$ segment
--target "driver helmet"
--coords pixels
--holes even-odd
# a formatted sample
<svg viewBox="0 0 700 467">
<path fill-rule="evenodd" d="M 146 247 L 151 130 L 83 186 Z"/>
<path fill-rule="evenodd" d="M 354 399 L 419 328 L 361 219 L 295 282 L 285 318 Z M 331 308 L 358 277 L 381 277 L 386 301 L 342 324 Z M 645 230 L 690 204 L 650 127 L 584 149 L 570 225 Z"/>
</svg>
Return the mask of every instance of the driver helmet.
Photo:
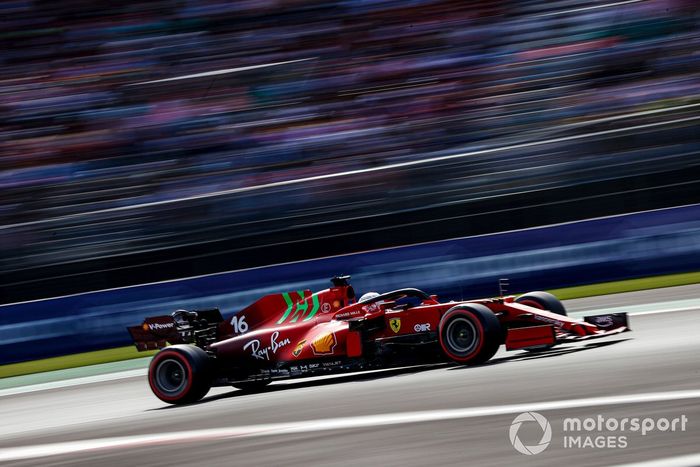
<svg viewBox="0 0 700 467">
<path fill-rule="evenodd" d="M 364 294 L 360 297 L 359 301 L 360 303 L 368 301 L 380 295 L 378 292 L 371 291 Z"/>
</svg>

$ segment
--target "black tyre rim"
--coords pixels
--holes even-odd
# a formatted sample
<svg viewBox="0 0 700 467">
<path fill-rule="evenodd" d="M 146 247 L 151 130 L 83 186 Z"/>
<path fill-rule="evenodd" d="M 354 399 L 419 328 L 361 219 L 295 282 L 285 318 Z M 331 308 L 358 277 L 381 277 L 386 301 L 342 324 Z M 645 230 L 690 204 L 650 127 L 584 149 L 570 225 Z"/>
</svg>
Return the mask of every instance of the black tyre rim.
<svg viewBox="0 0 700 467">
<path fill-rule="evenodd" d="M 472 321 L 464 317 L 457 317 L 450 321 L 446 328 L 445 335 L 449 348 L 455 353 L 461 355 L 466 355 L 474 351 L 478 345 L 479 341 L 479 336 L 476 327 Z"/>
<path fill-rule="evenodd" d="M 160 390 L 169 395 L 174 395 L 179 393 L 183 390 L 187 383 L 187 378 L 186 371 L 182 363 L 174 359 L 164 359 L 158 366 L 156 370 L 155 380 Z"/>
</svg>

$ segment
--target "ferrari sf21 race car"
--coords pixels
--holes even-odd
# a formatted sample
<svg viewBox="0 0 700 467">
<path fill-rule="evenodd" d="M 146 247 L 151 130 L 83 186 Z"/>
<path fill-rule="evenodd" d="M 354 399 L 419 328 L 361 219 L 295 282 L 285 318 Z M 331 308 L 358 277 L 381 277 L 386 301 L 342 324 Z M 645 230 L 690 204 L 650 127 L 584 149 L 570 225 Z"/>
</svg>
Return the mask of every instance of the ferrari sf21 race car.
<svg viewBox="0 0 700 467">
<path fill-rule="evenodd" d="M 172 404 L 190 403 L 203 398 L 212 386 L 231 386 L 250 391 L 259 390 L 276 379 L 402 366 L 414 364 L 450 361 L 465 365 L 476 365 L 488 361 L 503 343 L 507 350 L 524 349 L 534 351 L 546 350 L 559 343 L 607 336 L 629 330 L 626 313 L 589 316 L 581 320 L 568 317 L 565 308 L 557 298 L 547 292 L 532 292 L 521 295 L 455 302 L 440 302 L 437 297 L 414 288 L 407 288 L 381 294 L 367 294 L 367 298 L 356 300 L 348 275 L 332 278 L 332 287 L 315 293 L 303 290 L 265 296 L 225 321 L 219 309 L 179 310 L 169 315 L 146 318 L 142 325 L 128 328 L 138 351 L 161 349 L 153 358 L 149 368 L 148 378 L 151 389 L 159 399 Z"/>
</svg>

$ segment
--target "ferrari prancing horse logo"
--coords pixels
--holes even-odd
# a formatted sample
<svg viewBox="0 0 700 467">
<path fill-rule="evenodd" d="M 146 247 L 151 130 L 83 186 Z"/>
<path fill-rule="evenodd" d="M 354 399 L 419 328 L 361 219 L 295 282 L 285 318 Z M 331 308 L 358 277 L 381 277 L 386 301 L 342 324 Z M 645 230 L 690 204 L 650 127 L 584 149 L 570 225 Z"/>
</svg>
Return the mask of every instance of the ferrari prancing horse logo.
<svg viewBox="0 0 700 467">
<path fill-rule="evenodd" d="M 391 318 L 389 322 L 390 327 L 391 329 L 394 333 L 398 333 L 400 331 L 401 325 L 401 319 L 399 318 Z"/>
</svg>

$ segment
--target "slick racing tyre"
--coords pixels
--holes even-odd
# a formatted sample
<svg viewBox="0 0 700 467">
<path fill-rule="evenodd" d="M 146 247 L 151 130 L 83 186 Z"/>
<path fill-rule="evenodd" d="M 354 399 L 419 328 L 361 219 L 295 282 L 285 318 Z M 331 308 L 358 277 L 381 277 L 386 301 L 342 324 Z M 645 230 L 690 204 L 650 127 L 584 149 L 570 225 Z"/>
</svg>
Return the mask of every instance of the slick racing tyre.
<svg viewBox="0 0 700 467">
<path fill-rule="evenodd" d="M 520 296 L 514 302 L 552 312 L 563 316 L 567 316 L 567 313 L 561 301 L 551 294 L 546 292 L 536 291 L 538 292 L 530 292 Z"/>
<path fill-rule="evenodd" d="M 154 394 L 162 401 L 173 404 L 183 404 L 197 401 L 204 397 L 210 389 L 212 382 L 212 362 L 206 352 L 200 348 L 188 345 L 175 345 L 161 350 L 153 359 L 149 367 L 148 377 L 150 386 Z"/>
<path fill-rule="evenodd" d="M 560 300 L 550 293 L 539 291 L 527 293 L 518 297 L 515 302 L 535 308 L 548 311 L 563 316 L 567 316 L 566 310 Z M 523 350 L 534 352 L 551 349 L 555 344 L 526 348 Z"/>
<path fill-rule="evenodd" d="M 468 304 L 456 306 L 447 311 L 440 321 L 438 334 L 440 346 L 447 357 L 458 363 L 468 365 L 475 365 L 488 361 L 495 353 L 503 341 L 503 330 L 498 319 L 486 306 L 479 304 Z"/>
</svg>

